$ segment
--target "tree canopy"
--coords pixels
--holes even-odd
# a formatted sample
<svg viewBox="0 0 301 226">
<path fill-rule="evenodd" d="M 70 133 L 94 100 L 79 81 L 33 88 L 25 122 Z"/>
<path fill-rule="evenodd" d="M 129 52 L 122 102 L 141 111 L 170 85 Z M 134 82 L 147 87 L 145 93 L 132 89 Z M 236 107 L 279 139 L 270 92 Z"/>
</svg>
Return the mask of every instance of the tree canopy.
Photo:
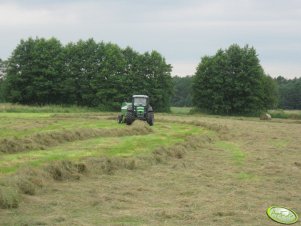
<svg viewBox="0 0 301 226">
<path fill-rule="evenodd" d="M 1 59 L 0 60 L 0 103 L 3 102 L 4 102 L 4 93 L 3 95 L 4 89 L 4 82 L 5 74 L 6 62 Z"/>
<path fill-rule="evenodd" d="M 176 76 L 172 78 L 173 82 L 174 89 L 173 90 L 173 95 L 171 101 L 171 105 L 173 106 L 182 107 L 186 106 L 187 107 L 191 107 L 192 105 L 192 84 L 193 78 L 190 76 L 180 77 Z"/>
<path fill-rule="evenodd" d="M 213 113 L 228 114 L 246 114 L 255 113 L 275 106 L 277 100 L 276 95 L 276 86 L 272 79 L 265 74 L 259 62 L 255 49 L 248 46 L 242 48 L 235 44 L 224 50 L 219 49 L 214 56 L 204 56 L 197 68 L 197 71 L 194 78 L 193 89 L 193 103 L 199 108 Z"/>
<path fill-rule="evenodd" d="M 125 100 L 129 101 L 133 94 L 144 94 L 149 96 L 152 105 L 156 111 L 169 111 L 170 103 L 174 106 L 194 106 L 208 112 L 222 114 L 250 114 L 273 108 L 279 103 L 278 107 L 286 109 L 301 109 L 301 78 L 287 79 L 280 76 L 275 80 L 265 74 L 261 66 L 255 49 L 248 46 L 241 47 L 235 44 L 224 50 L 220 49 L 214 56 L 206 56 L 201 59 L 194 76 L 178 77 L 171 77 L 171 65 L 167 64 L 161 54 L 155 51 L 140 53 L 129 47 L 122 48 L 112 43 L 97 42 L 92 39 L 62 45 L 60 41 L 54 38 L 47 39 L 41 38 L 30 39 L 20 41 L 8 60 L 4 61 L 0 59 L 0 102 L 6 101 L 15 103 L 44 105 L 45 104 L 61 104 L 87 106 L 110 110 L 116 110 L 120 108 L 120 104 Z"/>
<path fill-rule="evenodd" d="M 285 109 L 301 109 L 301 78 L 287 79 L 281 76 L 279 76 L 274 80 L 278 83 L 279 91 L 279 107 Z"/>
<path fill-rule="evenodd" d="M 154 51 L 141 54 L 128 47 L 123 49 L 113 43 L 96 42 L 92 39 L 85 41 L 81 40 L 76 43 L 70 43 L 64 46 L 55 38 L 48 39 L 40 38 L 34 39 L 30 38 L 27 40 L 22 40 L 13 52 L 8 61 L 5 82 L 5 88 L 4 92 L 6 100 L 11 102 L 25 104 L 73 104 L 92 107 L 99 107 L 109 109 L 120 109 L 120 103 L 129 98 L 134 94 L 144 94 L 149 95 L 151 103 L 156 111 L 168 111 L 172 92 L 171 71 L 171 67 L 159 53 Z"/>
</svg>

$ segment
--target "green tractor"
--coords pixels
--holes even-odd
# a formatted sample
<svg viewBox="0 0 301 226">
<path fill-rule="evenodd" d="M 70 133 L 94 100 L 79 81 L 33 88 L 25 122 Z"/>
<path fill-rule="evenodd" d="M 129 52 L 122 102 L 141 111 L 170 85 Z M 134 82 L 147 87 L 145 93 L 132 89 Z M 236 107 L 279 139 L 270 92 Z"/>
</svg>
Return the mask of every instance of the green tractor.
<svg viewBox="0 0 301 226">
<path fill-rule="evenodd" d="M 152 108 L 150 104 L 149 103 L 149 97 L 145 95 L 133 95 L 132 97 L 132 101 L 131 103 L 125 102 L 122 103 L 121 109 L 121 113 L 118 117 L 118 122 L 121 123 L 125 123 L 128 125 L 130 125 L 137 119 L 145 121 L 151 126 L 154 124 L 154 113 Z"/>
</svg>

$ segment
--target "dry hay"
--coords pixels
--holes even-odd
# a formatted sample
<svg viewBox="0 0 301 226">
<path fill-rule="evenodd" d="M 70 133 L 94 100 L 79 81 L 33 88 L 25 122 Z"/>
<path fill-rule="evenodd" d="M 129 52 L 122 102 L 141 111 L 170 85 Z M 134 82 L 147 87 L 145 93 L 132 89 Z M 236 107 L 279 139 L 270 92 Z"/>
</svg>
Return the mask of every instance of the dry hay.
<svg viewBox="0 0 301 226">
<path fill-rule="evenodd" d="M 133 126 L 129 127 L 112 129 L 103 129 L 87 128 L 83 128 L 72 130 L 68 130 L 56 131 L 45 133 L 39 133 L 23 138 L 8 138 L 0 139 L 0 152 L 9 153 L 13 153 L 31 150 L 41 149 L 45 149 L 49 147 L 55 146 L 66 142 L 70 142 L 78 140 L 83 140 L 92 138 L 97 137 L 114 137 L 134 135 L 142 135 L 147 134 L 152 132 L 152 129 L 144 123 L 137 122 Z"/>
<path fill-rule="evenodd" d="M 20 200 L 20 194 L 34 195 L 45 187 L 52 181 L 79 180 L 82 175 L 97 174 L 106 174 L 110 175 L 119 170 L 134 170 L 138 168 L 143 168 L 146 166 L 156 164 L 163 163 L 171 159 L 182 159 L 187 151 L 194 151 L 199 149 L 212 142 L 213 138 L 206 136 L 191 136 L 186 138 L 185 142 L 176 144 L 170 147 L 161 147 L 154 150 L 151 155 L 147 156 L 129 157 L 114 157 L 88 158 L 79 163 L 75 163 L 67 160 L 55 161 L 40 168 L 22 168 L 18 170 L 16 174 L 1 179 L 0 184 L 0 208 L 17 208 Z M 142 123 L 135 123 L 140 126 Z"/>
<path fill-rule="evenodd" d="M 235 165 L 230 153 L 207 143 L 216 142 L 210 137 L 193 137 L 187 138 L 200 147 L 195 148 L 184 145 L 156 149 L 154 153 L 148 156 L 132 158 L 112 158 L 94 159 L 94 165 L 91 159 L 84 162 L 88 176 L 82 176 L 79 181 L 73 178 L 67 179 L 73 181 L 55 183 L 45 186 L 47 192 L 40 196 L 30 196 L 20 195 L 23 201 L 17 210 L 0 210 L 0 218 L 4 219 L 4 224 L 11 225 L 25 224 L 32 225 L 42 224 L 53 225 L 152 225 L 259 225 L 273 225 L 274 223 L 267 218 L 265 212 L 267 207 L 274 203 L 287 206 L 300 213 L 301 209 L 299 192 L 301 178 L 300 150 L 300 124 L 285 123 L 279 123 L 275 120 L 271 123 L 263 123 L 254 118 L 246 120 L 215 118 L 200 118 L 195 120 L 183 117 L 181 121 L 201 121 L 208 124 L 212 123 L 226 125 L 228 129 L 228 139 L 239 146 L 246 154 L 246 161 L 240 166 Z M 286 141 L 285 148 L 273 146 L 277 140 Z M 54 182 L 53 177 L 48 180 Z M 131 170 L 124 169 L 130 166 Z"/>
<path fill-rule="evenodd" d="M 157 121 L 162 122 L 175 123 L 186 124 L 203 127 L 210 130 L 218 132 L 222 131 L 225 132 L 228 130 L 227 126 L 221 124 L 210 122 L 205 122 L 197 120 L 188 120 L 178 119 L 174 118 L 172 119 L 161 117 L 157 119 Z"/>
<path fill-rule="evenodd" d="M 260 115 L 260 120 L 271 120 L 272 118 L 270 114 L 266 113 Z"/>
</svg>

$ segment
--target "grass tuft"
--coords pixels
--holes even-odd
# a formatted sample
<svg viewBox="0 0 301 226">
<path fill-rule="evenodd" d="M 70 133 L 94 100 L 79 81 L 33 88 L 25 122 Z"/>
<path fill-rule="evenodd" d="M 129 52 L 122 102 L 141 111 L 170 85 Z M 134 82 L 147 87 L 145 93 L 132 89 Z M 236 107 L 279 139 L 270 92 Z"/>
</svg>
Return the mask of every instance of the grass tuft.
<svg viewBox="0 0 301 226">
<path fill-rule="evenodd" d="M 48 165 L 45 169 L 54 180 L 62 181 L 65 180 L 73 179 L 77 180 L 80 179 L 80 174 L 79 170 L 87 167 L 80 167 L 79 169 L 78 165 L 73 164 L 71 161 L 67 161 L 63 160 L 64 161 L 58 161 Z"/>
<path fill-rule="evenodd" d="M 16 208 L 19 206 L 20 198 L 17 190 L 15 189 L 17 188 L 6 186 L 0 186 L 0 207 L 5 209 L 12 208 Z"/>
<path fill-rule="evenodd" d="M 17 185 L 21 193 L 31 195 L 35 195 L 36 193 L 36 188 L 35 184 L 31 182 L 28 178 L 19 178 L 17 181 Z"/>
<path fill-rule="evenodd" d="M 244 172 L 240 172 L 238 175 L 238 179 L 243 180 L 249 180 L 254 178 L 254 175 L 249 173 Z"/>
</svg>

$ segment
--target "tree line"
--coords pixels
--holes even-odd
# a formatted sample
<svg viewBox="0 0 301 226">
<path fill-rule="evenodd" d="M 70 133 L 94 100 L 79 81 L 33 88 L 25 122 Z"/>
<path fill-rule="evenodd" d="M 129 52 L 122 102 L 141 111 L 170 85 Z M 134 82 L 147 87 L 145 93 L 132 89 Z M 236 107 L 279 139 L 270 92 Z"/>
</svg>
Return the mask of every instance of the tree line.
<svg viewBox="0 0 301 226">
<path fill-rule="evenodd" d="M 274 93 L 276 101 L 274 108 L 284 109 L 288 109 L 292 110 L 294 109 L 301 110 L 301 78 L 287 79 L 281 76 L 276 77 L 278 78 L 274 78 L 273 86 L 277 86 L 274 88 L 276 89 Z M 177 76 L 173 77 L 174 89 L 174 93 L 172 97 L 171 106 L 184 107 L 193 107 L 192 98 L 192 88 L 194 76 L 190 76 L 180 77 Z"/>
<path fill-rule="evenodd" d="M 157 51 L 138 53 L 129 47 L 123 48 L 111 43 L 96 42 L 92 39 L 64 45 L 57 39 L 30 38 L 20 42 L 7 61 L 0 61 L 0 101 L 5 101 L 24 104 L 52 104 L 75 105 L 93 107 L 110 110 L 119 110 L 121 101 L 128 101 L 132 94 L 145 94 L 150 96 L 151 103 L 156 111 L 168 111 L 170 106 L 193 106 L 207 112 L 221 114 L 252 114 L 274 108 L 295 109 L 301 109 L 301 78 L 291 80 L 280 77 L 273 79 L 264 72 L 255 49 L 247 45 L 242 47 L 235 44 L 224 50 L 220 49 L 212 56 L 204 56 L 198 66 L 195 75 L 183 77 L 171 77 L 171 67 Z"/>
<path fill-rule="evenodd" d="M 287 79 L 281 76 L 279 76 L 274 80 L 277 82 L 279 91 L 279 103 L 278 107 L 282 109 L 301 109 L 301 78 Z"/>
<path fill-rule="evenodd" d="M 5 73 L 0 77 L 1 87 L 1 97 L 6 101 L 15 103 L 41 105 L 48 104 L 61 104 L 85 106 L 111 110 L 116 110 L 120 108 L 120 103 L 126 100 L 129 101 L 133 94 L 145 94 L 149 96 L 152 104 L 156 111 L 168 111 L 172 92 L 171 65 L 167 64 L 164 58 L 157 51 L 147 52 L 141 54 L 128 47 L 124 49 L 115 44 L 102 42 L 98 43 L 91 39 L 85 41 L 81 40 L 76 43 L 70 43 L 64 46 L 60 41 L 54 38 L 48 39 L 40 38 L 30 39 L 21 41 L 5 64 L 1 61 Z"/>
<path fill-rule="evenodd" d="M 242 48 L 235 44 L 224 50 L 218 50 L 214 56 L 207 56 L 203 57 L 197 68 L 195 75 L 183 77 L 174 77 L 174 94 L 172 100 L 172 106 L 195 106 L 204 111 L 212 113 L 225 114 L 252 114 L 274 108 L 291 109 L 301 109 L 301 78 L 290 79 L 286 79 L 280 76 L 274 79 L 266 74 L 261 66 L 255 49 L 248 46 Z M 187 99 L 191 100 L 191 95 L 193 102 L 187 102 Z"/>
</svg>

